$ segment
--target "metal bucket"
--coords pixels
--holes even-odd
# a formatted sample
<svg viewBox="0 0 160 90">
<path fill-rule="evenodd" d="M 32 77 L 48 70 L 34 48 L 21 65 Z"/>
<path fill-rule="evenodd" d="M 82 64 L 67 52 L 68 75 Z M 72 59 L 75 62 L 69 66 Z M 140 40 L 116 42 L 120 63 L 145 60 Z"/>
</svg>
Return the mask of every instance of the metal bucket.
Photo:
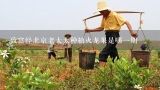
<svg viewBox="0 0 160 90">
<path fill-rule="evenodd" d="M 136 60 L 140 60 L 139 65 L 141 67 L 149 67 L 150 51 L 131 51 L 131 58 L 135 58 Z"/>
<path fill-rule="evenodd" d="M 94 65 L 95 61 L 96 53 L 95 51 L 85 51 L 79 50 L 79 67 L 83 69 L 94 69 Z"/>
</svg>

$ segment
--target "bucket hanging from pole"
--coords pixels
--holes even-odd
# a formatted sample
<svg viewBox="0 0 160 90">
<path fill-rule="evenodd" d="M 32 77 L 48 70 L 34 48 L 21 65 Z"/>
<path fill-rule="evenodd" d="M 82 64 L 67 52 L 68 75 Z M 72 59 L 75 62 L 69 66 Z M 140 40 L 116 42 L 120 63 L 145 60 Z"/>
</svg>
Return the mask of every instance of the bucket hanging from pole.
<svg viewBox="0 0 160 90">
<path fill-rule="evenodd" d="M 95 60 L 96 54 L 95 48 L 94 47 L 93 40 L 90 33 L 89 33 L 91 38 L 92 46 L 92 50 L 83 50 L 83 48 L 84 44 L 83 43 L 80 50 L 79 48 L 79 67 L 86 70 L 87 69 L 94 69 Z M 84 20 L 85 28 L 87 28 L 86 20 L 85 22 Z M 85 33 L 84 32 L 83 39 L 85 37 Z"/>
<path fill-rule="evenodd" d="M 149 67 L 150 53 L 150 51 L 131 51 L 131 58 L 134 58 L 139 61 L 139 66 L 142 67 Z"/>
<path fill-rule="evenodd" d="M 135 51 L 133 50 L 134 46 L 134 42 L 133 45 L 131 49 L 131 59 L 135 58 L 135 59 L 139 61 L 139 66 L 142 67 L 149 67 L 150 54 L 151 52 L 150 48 L 147 42 L 147 46 L 148 50 L 143 50 Z M 140 13 L 139 27 L 138 31 L 137 30 L 137 34 L 140 29 L 141 30 L 143 34 L 145 41 L 147 40 L 145 35 L 142 29 L 141 25 L 143 24 L 142 21 L 142 14 L 144 13 Z"/>
<path fill-rule="evenodd" d="M 94 69 L 94 65 L 95 61 L 96 53 L 95 51 L 88 51 L 86 52 L 82 50 L 79 50 L 79 67 L 83 69 Z"/>
</svg>

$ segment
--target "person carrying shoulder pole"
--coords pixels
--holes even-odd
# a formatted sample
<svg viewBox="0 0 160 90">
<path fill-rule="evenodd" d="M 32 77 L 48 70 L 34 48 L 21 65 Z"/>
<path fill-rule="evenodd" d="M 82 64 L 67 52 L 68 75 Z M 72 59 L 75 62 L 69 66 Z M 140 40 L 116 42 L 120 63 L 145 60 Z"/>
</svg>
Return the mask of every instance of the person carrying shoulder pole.
<svg viewBox="0 0 160 90">
<path fill-rule="evenodd" d="M 69 60 L 70 63 L 72 60 L 72 47 L 71 38 L 71 34 L 65 34 L 64 38 L 65 36 L 64 48 L 65 46 L 64 54 L 64 58 L 70 59 Z"/>
<path fill-rule="evenodd" d="M 116 46 L 118 42 L 119 37 L 120 37 L 119 33 L 121 28 L 124 24 L 127 26 L 130 33 L 132 37 L 136 38 L 138 36 L 136 32 L 133 32 L 131 24 L 125 19 L 122 16 L 115 12 L 109 9 L 106 4 L 105 0 L 100 0 L 97 4 L 97 8 L 99 13 L 102 14 L 103 17 L 102 20 L 100 27 L 98 27 L 94 29 L 90 29 L 86 28 L 85 31 L 86 33 L 91 32 L 96 32 L 105 31 L 106 39 L 106 45 L 100 53 L 99 56 L 99 62 L 100 66 L 105 66 L 105 64 L 107 61 L 108 56 L 110 56 L 110 58 L 111 56 L 113 63 L 115 58 L 119 59 L 118 51 L 117 50 Z"/>
</svg>

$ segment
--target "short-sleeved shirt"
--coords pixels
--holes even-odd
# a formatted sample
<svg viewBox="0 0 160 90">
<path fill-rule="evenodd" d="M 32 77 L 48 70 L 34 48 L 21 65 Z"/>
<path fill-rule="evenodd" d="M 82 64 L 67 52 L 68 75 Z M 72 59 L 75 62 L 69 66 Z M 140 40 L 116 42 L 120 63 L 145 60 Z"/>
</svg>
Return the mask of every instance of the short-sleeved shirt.
<svg viewBox="0 0 160 90">
<path fill-rule="evenodd" d="M 114 30 L 118 31 L 122 28 L 120 27 L 123 26 L 126 20 L 127 19 L 125 19 L 120 15 L 115 12 L 111 11 L 108 17 L 106 18 L 103 17 L 101 25 L 102 28 L 104 28 L 104 30 Z"/>
<path fill-rule="evenodd" d="M 65 48 L 71 48 L 72 47 L 71 38 L 67 39 L 66 37 L 65 40 L 64 44 Z"/>
<path fill-rule="evenodd" d="M 48 53 L 53 52 L 54 52 L 54 48 L 53 45 L 49 45 L 48 48 Z"/>
</svg>

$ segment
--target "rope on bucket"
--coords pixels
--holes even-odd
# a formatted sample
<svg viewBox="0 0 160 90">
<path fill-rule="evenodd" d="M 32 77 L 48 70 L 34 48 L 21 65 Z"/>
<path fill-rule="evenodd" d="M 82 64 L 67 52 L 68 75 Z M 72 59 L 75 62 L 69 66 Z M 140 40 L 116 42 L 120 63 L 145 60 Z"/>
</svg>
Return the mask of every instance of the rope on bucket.
<svg viewBox="0 0 160 90">
<path fill-rule="evenodd" d="M 81 47 L 79 49 L 79 67 L 86 71 L 86 70 L 93 69 L 94 69 L 94 67 L 96 52 L 94 50 L 94 46 L 93 39 L 90 33 L 89 32 L 90 41 L 91 39 L 92 47 L 93 51 L 88 50 L 90 51 L 86 50 L 88 51 L 83 50 L 85 51 L 82 50 L 84 46 L 84 43 L 82 43 Z M 86 20 L 85 22 L 84 20 L 85 28 L 87 28 Z M 86 33 L 84 33 L 83 38 L 85 37 Z"/>
<path fill-rule="evenodd" d="M 145 42 L 147 39 L 145 35 L 143 30 L 142 29 L 143 20 L 142 22 L 142 16 L 144 12 L 140 12 L 140 14 L 139 18 L 140 16 L 139 21 L 139 27 L 137 31 L 137 35 L 140 30 L 141 30 L 144 40 Z M 133 49 L 135 45 L 134 41 L 132 45 L 131 51 L 133 51 Z M 147 42 L 147 47 L 149 50 L 150 52 L 151 50 L 149 46 Z M 135 39 L 136 39 L 136 38 L 135 37 Z"/>
<path fill-rule="evenodd" d="M 89 33 L 89 37 L 91 38 L 92 48 L 94 51 L 95 49 L 93 41 L 93 38 L 90 32 Z M 87 27 L 86 20 L 84 20 L 84 23 L 86 29 Z M 82 42 L 82 46 L 81 44 L 80 48 L 83 49 L 84 45 Z M 83 38 L 84 38 L 86 34 L 84 31 Z"/>
</svg>

